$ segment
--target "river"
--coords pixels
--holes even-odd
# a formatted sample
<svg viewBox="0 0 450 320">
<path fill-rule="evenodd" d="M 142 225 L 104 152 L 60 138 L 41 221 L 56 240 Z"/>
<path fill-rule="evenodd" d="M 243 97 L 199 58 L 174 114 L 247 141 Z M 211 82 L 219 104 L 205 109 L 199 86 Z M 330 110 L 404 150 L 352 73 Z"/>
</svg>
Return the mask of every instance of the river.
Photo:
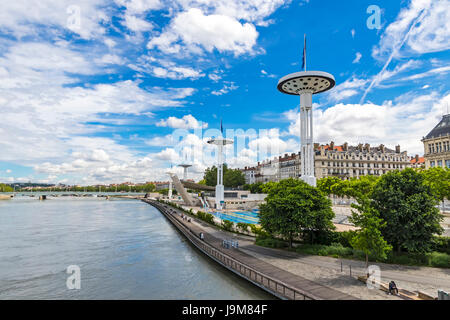
<svg viewBox="0 0 450 320">
<path fill-rule="evenodd" d="M 28 197 L 17 197 L 11 200 L 0 201 L 0 299 L 237 299 L 271 299 L 270 295 L 214 263 L 191 246 L 170 224 L 159 211 L 147 204 L 136 200 L 106 200 L 102 198 L 86 198 L 60 197 L 42 201 Z M 80 289 L 68 290 L 66 283 L 69 276 L 66 268 L 73 264 L 80 268 Z"/>
</svg>

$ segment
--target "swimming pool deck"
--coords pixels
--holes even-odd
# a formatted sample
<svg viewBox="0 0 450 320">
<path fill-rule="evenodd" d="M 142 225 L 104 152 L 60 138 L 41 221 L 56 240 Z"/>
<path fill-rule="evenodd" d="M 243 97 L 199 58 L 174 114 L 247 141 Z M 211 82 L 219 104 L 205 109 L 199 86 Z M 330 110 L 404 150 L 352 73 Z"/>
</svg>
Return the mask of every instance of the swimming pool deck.
<svg viewBox="0 0 450 320">
<path fill-rule="evenodd" d="M 281 299 L 298 300 L 359 300 L 355 297 L 310 280 L 277 267 L 264 261 L 235 248 L 229 249 L 222 248 L 223 239 L 218 238 L 208 232 L 198 224 L 188 222 L 180 216 L 184 213 L 165 204 L 150 200 L 142 200 L 153 206 L 166 216 L 169 221 L 195 246 L 205 254 L 226 268 Z M 203 241 L 199 237 L 200 232 L 204 234 Z"/>
</svg>

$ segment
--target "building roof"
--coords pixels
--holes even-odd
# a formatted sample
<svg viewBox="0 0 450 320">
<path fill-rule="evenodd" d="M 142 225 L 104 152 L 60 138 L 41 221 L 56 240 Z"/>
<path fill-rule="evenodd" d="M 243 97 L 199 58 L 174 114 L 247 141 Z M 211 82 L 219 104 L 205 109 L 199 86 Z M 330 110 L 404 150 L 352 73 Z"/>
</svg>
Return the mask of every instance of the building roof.
<svg viewBox="0 0 450 320">
<path fill-rule="evenodd" d="M 412 158 L 410 162 L 412 164 L 421 164 L 425 163 L 425 158 L 423 157 L 419 157 L 417 161 L 417 158 Z"/>
<path fill-rule="evenodd" d="M 342 152 L 343 150 L 343 146 L 334 146 L 332 151 L 337 151 Z M 328 145 L 322 146 L 324 149 L 325 150 L 331 150 L 331 146 L 327 144 Z"/>
<path fill-rule="evenodd" d="M 441 136 L 445 136 L 450 134 L 450 114 L 446 114 L 448 115 L 444 115 L 440 122 L 437 124 L 425 138 L 425 139 L 429 139 L 436 138 Z"/>
</svg>

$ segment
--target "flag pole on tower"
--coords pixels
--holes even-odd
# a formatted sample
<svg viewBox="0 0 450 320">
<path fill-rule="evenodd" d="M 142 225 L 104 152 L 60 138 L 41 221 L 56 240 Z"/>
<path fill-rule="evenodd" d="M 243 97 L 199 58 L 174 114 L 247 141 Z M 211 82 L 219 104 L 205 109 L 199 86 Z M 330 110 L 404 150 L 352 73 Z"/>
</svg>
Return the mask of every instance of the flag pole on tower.
<svg viewBox="0 0 450 320">
<path fill-rule="evenodd" d="M 304 44 L 303 55 L 302 66 L 302 70 L 303 68 L 305 72 L 306 70 L 306 34 L 304 34 Z"/>
</svg>

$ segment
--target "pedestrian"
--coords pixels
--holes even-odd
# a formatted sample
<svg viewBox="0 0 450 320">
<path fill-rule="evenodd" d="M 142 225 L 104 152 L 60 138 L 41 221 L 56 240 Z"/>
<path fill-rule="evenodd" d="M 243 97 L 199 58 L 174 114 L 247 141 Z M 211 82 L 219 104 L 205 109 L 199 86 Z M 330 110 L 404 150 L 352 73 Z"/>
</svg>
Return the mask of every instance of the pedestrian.
<svg viewBox="0 0 450 320">
<path fill-rule="evenodd" d="M 393 294 L 398 295 L 398 290 L 394 281 L 391 281 L 389 284 L 389 294 Z"/>
</svg>

